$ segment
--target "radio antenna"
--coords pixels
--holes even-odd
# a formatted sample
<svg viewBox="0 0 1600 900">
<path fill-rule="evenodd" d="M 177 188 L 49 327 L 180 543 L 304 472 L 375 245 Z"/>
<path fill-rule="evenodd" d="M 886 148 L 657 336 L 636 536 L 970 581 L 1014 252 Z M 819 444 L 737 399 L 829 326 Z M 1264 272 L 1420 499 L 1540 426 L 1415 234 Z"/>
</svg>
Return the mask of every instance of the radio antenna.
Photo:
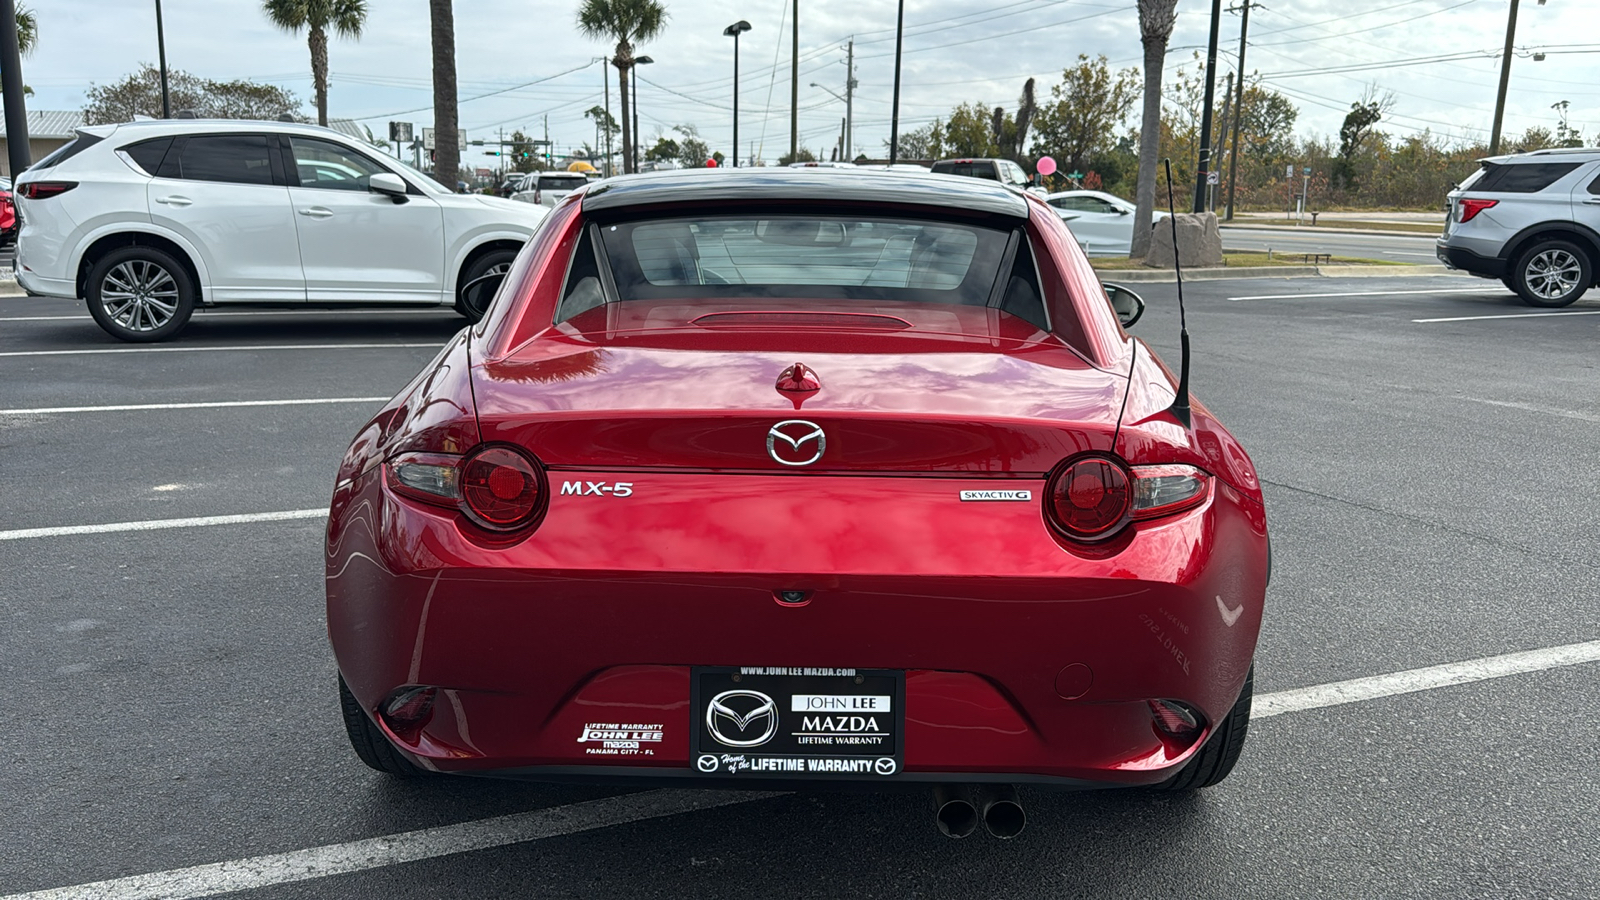
<svg viewBox="0 0 1600 900">
<path fill-rule="evenodd" d="M 1189 395 L 1190 341 L 1186 323 L 1178 237 L 1170 158 L 1163 160 L 1166 176 L 1169 205 L 1169 221 L 1173 242 L 1174 266 L 1177 285 L 1177 295 L 1180 314 L 1180 343 L 1181 347 L 1180 376 L 1175 398 L 1168 411 L 1187 428 L 1191 427 L 1191 409 Z"/>
</svg>

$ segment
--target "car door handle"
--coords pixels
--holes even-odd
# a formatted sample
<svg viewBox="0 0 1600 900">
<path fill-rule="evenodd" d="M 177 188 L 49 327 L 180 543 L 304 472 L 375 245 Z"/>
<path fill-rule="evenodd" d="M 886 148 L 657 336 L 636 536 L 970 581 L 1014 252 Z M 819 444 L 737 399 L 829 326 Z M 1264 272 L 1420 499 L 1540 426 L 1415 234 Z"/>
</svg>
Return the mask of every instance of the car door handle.
<svg viewBox="0 0 1600 900">
<path fill-rule="evenodd" d="M 1582 201 L 1583 204 L 1588 205 L 1600 205 L 1600 197 L 1592 197 L 1586 199 Z"/>
<path fill-rule="evenodd" d="M 317 218 L 327 218 L 333 215 L 332 211 L 324 207 L 301 208 L 298 212 L 302 215 Z"/>
<path fill-rule="evenodd" d="M 156 202 L 169 205 L 175 207 L 186 207 L 192 204 L 192 199 L 179 195 L 171 195 L 173 196 L 161 197 L 156 198 Z"/>
</svg>

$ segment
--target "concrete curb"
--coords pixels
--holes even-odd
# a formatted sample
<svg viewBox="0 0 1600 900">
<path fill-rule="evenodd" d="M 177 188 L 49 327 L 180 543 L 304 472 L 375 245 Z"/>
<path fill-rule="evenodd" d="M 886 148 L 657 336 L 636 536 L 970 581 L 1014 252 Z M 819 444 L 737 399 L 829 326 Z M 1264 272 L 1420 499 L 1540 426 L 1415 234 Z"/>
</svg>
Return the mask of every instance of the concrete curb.
<svg viewBox="0 0 1600 900">
<path fill-rule="evenodd" d="M 1219 225 L 1223 230 L 1234 229 L 1256 231 L 1285 232 L 1308 235 L 1317 234 L 1398 236 L 1428 239 L 1442 236 L 1443 228 L 1437 233 L 1391 230 L 1340 228 L 1321 226 L 1286 226 L 1244 225 L 1235 223 Z"/>
<path fill-rule="evenodd" d="M 1403 277 L 1460 274 L 1441 265 L 1411 265 L 1379 266 L 1338 265 L 1334 266 L 1300 266 L 1213 268 L 1184 270 L 1185 281 L 1201 281 L 1255 278 L 1354 277 Z M 1169 283 L 1177 281 L 1171 270 L 1097 270 L 1102 282 L 1123 283 Z"/>
</svg>

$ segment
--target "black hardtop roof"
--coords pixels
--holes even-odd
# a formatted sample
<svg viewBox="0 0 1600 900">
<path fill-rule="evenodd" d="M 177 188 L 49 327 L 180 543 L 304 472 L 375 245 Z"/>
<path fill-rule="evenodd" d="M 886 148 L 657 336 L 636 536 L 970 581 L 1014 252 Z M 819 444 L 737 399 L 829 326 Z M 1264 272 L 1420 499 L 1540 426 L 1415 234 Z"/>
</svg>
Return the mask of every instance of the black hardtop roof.
<svg viewBox="0 0 1600 900">
<path fill-rule="evenodd" d="M 1025 219 L 1028 215 L 1027 201 L 1021 194 L 995 183 L 964 177 L 866 169 L 826 168 L 751 167 L 747 168 L 689 169 L 621 176 L 595 183 L 584 195 L 583 209 L 596 211 L 662 204 L 728 201 L 813 201 L 821 199 L 842 204 L 888 204 L 961 209 Z"/>
</svg>

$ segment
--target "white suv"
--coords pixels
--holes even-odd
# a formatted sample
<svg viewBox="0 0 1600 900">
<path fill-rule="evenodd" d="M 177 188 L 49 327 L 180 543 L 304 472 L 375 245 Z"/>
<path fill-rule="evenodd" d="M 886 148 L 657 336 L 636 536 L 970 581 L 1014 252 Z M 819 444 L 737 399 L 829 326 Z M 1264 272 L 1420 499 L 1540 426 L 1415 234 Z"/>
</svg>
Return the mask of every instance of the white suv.
<svg viewBox="0 0 1600 900">
<path fill-rule="evenodd" d="M 285 122 L 172 120 L 84 127 L 73 141 L 41 160 L 16 179 L 21 220 L 15 266 L 19 284 L 32 295 L 85 299 L 95 320 L 110 334 L 128 341 L 160 341 L 176 335 L 199 306 L 251 304 L 281 306 L 453 306 L 469 319 L 481 318 L 494 291 L 482 287 L 506 269 L 548 211 L 499 198 L 455 194 L 418 171 L 328 129 Z"/>
</svg>

